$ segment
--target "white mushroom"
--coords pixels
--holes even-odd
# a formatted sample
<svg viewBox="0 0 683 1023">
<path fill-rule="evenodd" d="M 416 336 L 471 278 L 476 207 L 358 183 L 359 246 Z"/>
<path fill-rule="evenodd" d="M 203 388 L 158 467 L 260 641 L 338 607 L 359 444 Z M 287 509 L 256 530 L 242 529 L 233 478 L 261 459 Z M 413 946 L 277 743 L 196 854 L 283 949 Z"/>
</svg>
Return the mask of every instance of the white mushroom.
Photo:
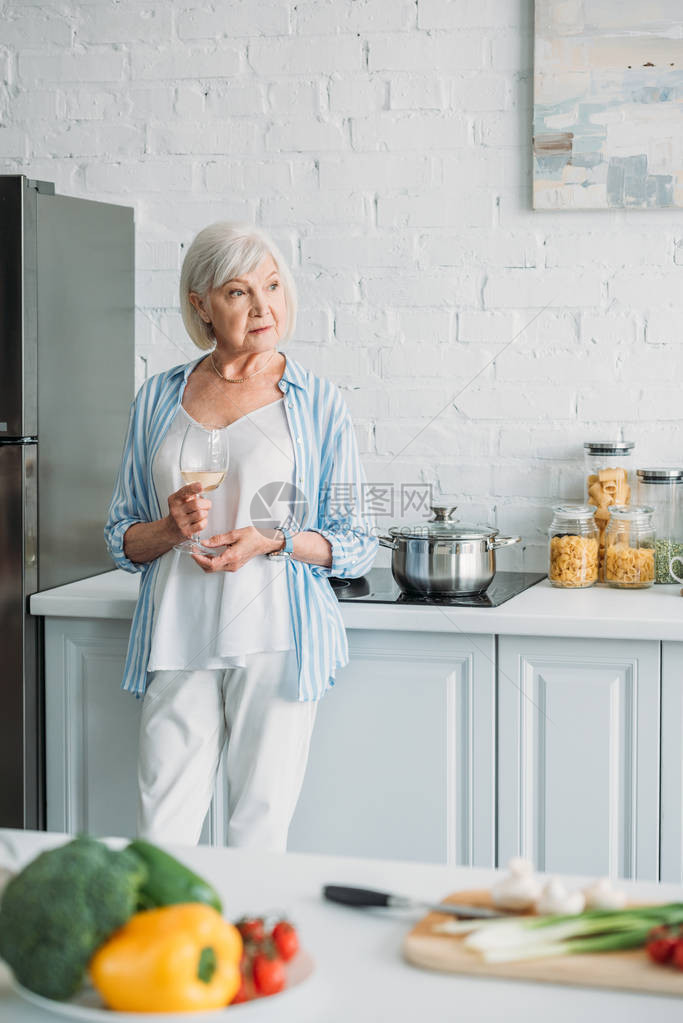
<svg viewBox="0 0 683 1023">
<path fill-rule="evenodd" d="M 541 915 L 558 914 L 565 915 L 581 913 L 585 906 L 585 895 L 580 891 L 569 892 L 564 884 L 559 879 L 551 879 L 546 884 L 540 897 L 535 904 L 536 911 Z"/>
<path fill-rule="evenodd" d="M 620 909 L 625 906 L 627 899 L 626 893 L 621 890 L 614 887 L 609 878 L 604 877 L 597 880 L 591 885 L 583 889 L 587 908 L 592 909 Z"/>
<path fill-rule="evenodd" d="M 493 885 L 491 889 L 492 900 L 495 906 L 502 909 L 521 911 L 531 908 L 540 895 L 540 882 L 534 877 L 532 864 L 523 858 L 515 857 L 508 864 L 509 874 Z"/>
</svg>

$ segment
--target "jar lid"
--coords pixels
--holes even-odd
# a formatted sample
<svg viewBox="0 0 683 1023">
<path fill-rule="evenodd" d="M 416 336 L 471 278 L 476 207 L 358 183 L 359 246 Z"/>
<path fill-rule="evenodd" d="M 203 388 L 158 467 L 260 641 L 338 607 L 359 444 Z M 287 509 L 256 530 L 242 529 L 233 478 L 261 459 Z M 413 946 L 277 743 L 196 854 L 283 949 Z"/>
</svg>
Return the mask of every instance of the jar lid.
<svg viewBox="0 0 683 1023">
<path fill-rule="evenodd" d="M 434 514 L 432 519 L 413 524 L 390 527 L 388 531 L 391 536 L 412 539 L 423 539 L 427 538 L 457 540 L 478 540 L 498 536 L 499 530 L 486 524 L 470 524 L 461 522 L 451 517 L 457 508 L 438 505 L 430 505 L 431 509 Z"/>
<path fill-rule="evenodd" d="M 608 508 L 612 518 L 627 520 L 645 520 L 654 513 L 654 507 L 645 505 L 613 505 Z"/>
<path fill-rule="evenodd" d="M 565 504 L 552 507 L 556 518 L 561 519 L 588 519 L 594 516 L 596 510 L 595 506 L 580 504 Z"/>
<path fill-rule="evenodd" d="M 628 455 L 633 449 L 636 443 L 623 441 L 601 441 L 599 442 L 588 442 L 584 443 L 584 448 L 589 454 L 597 456 L 600 455 Z"/>
<path fill-rule="evenodd" d="M 637 476 L 642 482 L 657 484 L 662 483 L 679 482 L 683 483 L 683 468 L 646 468 L 637 470 Z"/>
</svg>

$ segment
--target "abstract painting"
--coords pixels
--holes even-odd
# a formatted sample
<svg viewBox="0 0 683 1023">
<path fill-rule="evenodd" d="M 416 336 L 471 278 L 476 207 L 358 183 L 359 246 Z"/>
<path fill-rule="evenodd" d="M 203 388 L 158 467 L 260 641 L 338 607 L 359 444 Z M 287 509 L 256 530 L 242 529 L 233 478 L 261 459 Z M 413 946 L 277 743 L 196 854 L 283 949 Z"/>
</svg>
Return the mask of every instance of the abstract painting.
<svg viewBox="0 0 683 1023">
<path fill-rule="evenodd" d="M 535 209 L 658 208 L 683 208 L 683 0 L 536 0 L 534 75 L 533 205 Z"/>
</svg>

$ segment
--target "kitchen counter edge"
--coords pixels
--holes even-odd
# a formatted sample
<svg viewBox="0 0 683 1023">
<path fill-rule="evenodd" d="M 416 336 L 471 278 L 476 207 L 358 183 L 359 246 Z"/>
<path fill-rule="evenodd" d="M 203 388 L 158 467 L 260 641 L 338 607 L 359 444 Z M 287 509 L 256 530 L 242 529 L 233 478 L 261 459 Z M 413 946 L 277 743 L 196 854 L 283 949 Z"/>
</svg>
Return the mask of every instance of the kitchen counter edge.
<svg viewBox="0 0 683 1023">
<path fill-rule="evenodd" d="M 346 629 L 395 631 L 448 632 L 456 631 L 472 634 L 521 635 L 683 641 L 683 600 L 679 586 L 656 586 L 646 590 L 630 591 L 597 586 L 584 590 L 561 590 L 544 580 L 496 608 L 472 608 L 437 606 L 419 606 L 367 603 L 361 600 L 339 603 Z M 137 599 L 139 576 L 119 569 L 34 594 L 30 597 L 30 611 L 34 616 L 131 620 Z"/>
</svg>

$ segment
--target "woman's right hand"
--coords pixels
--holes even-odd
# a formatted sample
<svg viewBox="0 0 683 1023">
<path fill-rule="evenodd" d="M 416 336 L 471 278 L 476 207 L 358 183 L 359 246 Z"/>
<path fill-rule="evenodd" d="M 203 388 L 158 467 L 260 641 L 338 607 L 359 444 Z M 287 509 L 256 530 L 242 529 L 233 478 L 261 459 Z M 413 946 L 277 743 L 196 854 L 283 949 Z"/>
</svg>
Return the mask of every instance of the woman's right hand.
<svg viewBox="0 0 683 1023">
<path fill-rule="evenodd" d="M 188 539 L 200 532 L 206 527 L 208 519 L 207 513 L 213 503 L 207 498 L 200 496 L 202 487 L 198 481 L 182 487 L 168 497 L 169 514 L 167 518 L 170 532 L 173 537 L 173 542 L 183 539 Z"/>
</svg>

